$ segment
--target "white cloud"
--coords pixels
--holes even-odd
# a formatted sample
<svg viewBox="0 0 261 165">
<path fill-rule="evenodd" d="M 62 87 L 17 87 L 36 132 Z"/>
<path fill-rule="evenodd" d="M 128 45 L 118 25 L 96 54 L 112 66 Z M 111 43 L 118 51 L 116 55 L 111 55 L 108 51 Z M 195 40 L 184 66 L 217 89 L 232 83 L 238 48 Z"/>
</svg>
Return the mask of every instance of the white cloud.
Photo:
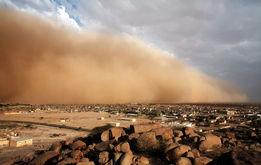
<svg viewBox="0 0 261 165">
<path fill-rule="evenodd" d="M 56 15 L 58 19 L 59 19 L 62 24 L 73 28 L 74 29 L 79 30 L 81 29 L 76 21 L 72 18 L 70 18 L 69 14 L 65 11 L 65 7 L 63 6 L 61 6 L 57 8 L 57 13 Z"/>
<path fill-rule="evenodd" d="M 15 9 L 24 12 L 34 14 L 53 21 L 55 23 L 61 25 L 59 26 L 64 26 L 68 28 L 71 28 L 75 30 L 79 30 L 81 29 L 77 22 L 72 18 L 70 16 L 68 12 L 66 12 L 66 7 L 61 5 L 57 5 L 57 4 L 51 1 L 47 0 L 33 0 L 35 1 L 25 0 L 16 1 L 6 0 L 0 0 L 0 6 L 2 6 Z"/>
</svg>

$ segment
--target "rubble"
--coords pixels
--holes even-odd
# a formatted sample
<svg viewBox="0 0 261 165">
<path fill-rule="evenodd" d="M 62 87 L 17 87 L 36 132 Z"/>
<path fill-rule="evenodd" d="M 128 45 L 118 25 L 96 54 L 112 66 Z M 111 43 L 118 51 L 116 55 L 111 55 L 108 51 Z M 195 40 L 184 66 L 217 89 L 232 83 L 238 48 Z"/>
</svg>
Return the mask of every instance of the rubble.
<svg viewBox="0 0 261 165">
<path fill-rule="evenodd" d="M 188 144 L 186 140 L 189 135 L 196 133 L 192 128 L 184 128 L 184 133 L 181 137 L 181 142 L 162 145 L 163 142 L 161 137 L 166 131 L 170 135 L 172 135 L 171 139 L 175 138 L 174 132 L 179 132 L 175 129 L 173 130 L 165 126 L 158 127 L 153 124 L 150 126 L 146 125 L 145 132 L 138 131 L 139 133 L 133 133 L 133 127 L 140 128 L 140 127 L 136 125 L 129 128 L 119 128 L 117 127 L 106 130 L 99 134 L 104 134 L 106 131 L 113 135 L 117 135 L 117 140 L 114 138 L 106 141 L 102 138 L 98 141 L 94 138 L 100 135 L 91 135 L 85 138 L 79 139 L 75 139 L 70 145 L 64 143 L 66 141 L 56 142 L 51 146 L 49 150 L 37 156 L 31 161 L 25 163 L 34 164 L 39 161 L 41 165 L 47 162 L 57 164 L 102 164 L 100 165 L 107 164 L 138 165 L 143 165 L 150 164 L 157 156 L 163 163 L 168 164 L 174 163 L 177 165 L 200 165 L 224 163 L 224 162 L 229 161 L 233 164 L 233 162 L 241 162 L 245 163 L 249 161 L 254 164 L 260 163 L 261 159 L 261 153 L 253 150 L 247 152 L 242 149 L 235 148 L 229 152 L 225 151 L 219 155 L 212 156 L 214 151 L 209 152 L 208 148 L 215 147 L 225 148 L 224 144 L 221 143 L 221 138 L 215 135 L 210 134 L 198 135 L 201 142 L 196 142 L 192 141 Z M 233 138 L 234 136 L 230 134 L 229 137 Z M 139 136 L 134 136 L 135 134 L 139 134 Z M 133 138 L 128 138 L 130 135 Z M 149 127 L 155 129 L 148 129 Z M 254 146 L 261 146 L 258 144 Z"/>
</svg>

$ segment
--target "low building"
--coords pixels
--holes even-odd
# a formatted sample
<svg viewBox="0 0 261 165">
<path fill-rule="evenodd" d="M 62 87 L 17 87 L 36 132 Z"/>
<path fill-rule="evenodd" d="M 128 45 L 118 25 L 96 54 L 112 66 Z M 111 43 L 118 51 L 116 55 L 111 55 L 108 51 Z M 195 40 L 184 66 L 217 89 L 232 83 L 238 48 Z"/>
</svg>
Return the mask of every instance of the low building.
<svg viewBox="0 0 261 165">
<path fill-rule="evenodd" d="M 69 121 L 69 118 L 60 118 L 60 122 L 64 123 Z"/>
<path fill-rule="evenodd" d="M 175 121 L 170 121 L 172 122 L 168 122 L 167 125 L 171 127 L 195 127 L 195 124 L 190 122 Z"/>
<path fill-rule="evenodd" d="M 118 122 L 111 122 L 108 124 L 110 124 L 115 127 L 119 127 L 120 125 L 120 123 Z"/>
<path fill-rule="evenodd" d="M 165 123 L 166 119 L 166 117 L 161 116 L 159 117 L 154 117 L 153 120 L 154 123 Z"/>
<path fill-rule="evenodd" d="M 119 120 L 131 121 L 132 122 L 136 122 L 136 119 L 134 118 L 122 118 Z"/>
<path fill-rule="evenodd" d="M 104 120 L 105 118 L 104 117 L 100 117 L 100 118 L 97 119 L 99 120 Z"/>
<path fill-rule="evenodd" d="M 131 113 L 127 113 L 126 116 L 130 116 L 137 117 L 138 115 L 139 114 Z"/>
<path fill-rule="evenodd" d="M 119 112 L 117 111 L 111 111 L 110 113 L 115 115 L 119 115 Z"/>
<path fill-rule="evenodd" d="M 213 124 L 214 122 L 215 124 L 217 120 L 215 119 L 211 119 L 209 122 Z"/>
<path fill-rule="evenodd" d="M 32 145 L 33 141 L 32 138 L 28 137 L 22 137 L 24 138 L 19 138 L 11 139 L 10 142 L 10 147 L 19 147 L 27 145 Z"/>
<path fill-rule="evenodd" d="M 9 141 L 5 138 L 4 139 L 0 139 L 0 146 L 8 146 L 9 145 Z"/>
<path fill-rule="evenodd" d="M 4 112 L 4 115 L 14 115 L 21 114 L 19 112 Z"/>
<path fill-rule="evenodd" d="M 227 115 L 235 115 L 236 112 L 234 111 L 228 110 L 227 113 Z"/>
</svg>

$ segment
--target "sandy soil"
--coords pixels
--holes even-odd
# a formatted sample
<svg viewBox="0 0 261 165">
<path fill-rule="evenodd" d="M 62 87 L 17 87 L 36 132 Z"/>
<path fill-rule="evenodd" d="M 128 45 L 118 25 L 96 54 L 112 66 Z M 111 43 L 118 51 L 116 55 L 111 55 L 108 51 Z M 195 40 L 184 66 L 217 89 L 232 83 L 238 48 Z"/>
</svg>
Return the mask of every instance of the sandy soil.
<svg viewBox="0 0 261 165">
<path fill-rule="evenodd" d="M 114 121 L 120 122 L 120 126 L 127 127 L 131 124 L 133 124 L 132 122 L 128 121 L 121 121 L 120 118 L 126 117 L 125 115 L 121 114 L 119 116 L 107 113 L 108 112 L 75 112 L 71 113 L 61 112 L 50 112 L 40 111 L 42 112 L 28 113 L 15 114 L 5 115 L 0 115 L 0 120 L 11 120 L 26 121 L 30 121 L 46 123 L 58 124 L 63 125 L 75 127 L 81 127 L 87 129 L 91 129 L 98 126 L 102 126 L 110 122 L 116 122 Z M 145 119 L 137 119 L 137 123 L 146 123 L 150 121 L 151 120 Z M 62 118 L 68 118 L 68 122 L 63 123 L 59 120 Z M 103 120 L 99 120 L 100 117 L 105 117 L 105 119 Z"/>
</svg>

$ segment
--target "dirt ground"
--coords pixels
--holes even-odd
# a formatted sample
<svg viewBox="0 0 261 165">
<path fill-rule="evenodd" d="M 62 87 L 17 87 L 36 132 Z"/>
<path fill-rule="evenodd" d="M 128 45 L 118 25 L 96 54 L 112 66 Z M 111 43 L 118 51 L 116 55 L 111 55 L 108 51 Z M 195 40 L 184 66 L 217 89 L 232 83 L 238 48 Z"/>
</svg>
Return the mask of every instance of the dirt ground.
<svg viewBox="0 0 261 165">
<path fill-rule="evenodd" d="M 11 131 L 15 133 L 17 132 L 20 137 L 33 137 L 33 145 L 29 146 L 19 147 L 0 147 L 0 165 L 7 161 L 11 160 L 20 159 L 18 158 L 32 155 L 35 151 L 44 150 L 48 149 L 52 143 L 56 141 L 65 140 L 69 138 L 82 137 L 89 136 L 87 135 L 91 133 L 88 131 L 81 131 L 69 129 L 47 126 L 30 124 L 30 128 L 27 124 L 18 124 L 16 129 L 2 128 L 0 130 L 0 137 L 5 137 L 4 132 Z M 10 114 L 0 114 L 0 120 L 28 121 L 62 125 L 78 128 L 80 127 L 86 129 L 90 130 L 94 128 L 94 127 L 106 125 L 107 123 L 114 122 L 120 122 L 120 126 L 127 127 L 132 124 L 148 123 L 151 120 L 139 118 L 135 123 L 128 121 L 123 121 L 119 119 L 127 116 L 122 115 L 124 114 L 116 115 L 110 114 L 106 112 L 72 112 L 74 113 L 62 112 L 39 111 L 32 113 Z M 62 118 L 66 118 L 66 122 L 61 122 Z M 99 120 L 100 117 L 104 117 L 104 120 Z M 8 125 L 11 123 L 5 123 Z"/>
</svg>

